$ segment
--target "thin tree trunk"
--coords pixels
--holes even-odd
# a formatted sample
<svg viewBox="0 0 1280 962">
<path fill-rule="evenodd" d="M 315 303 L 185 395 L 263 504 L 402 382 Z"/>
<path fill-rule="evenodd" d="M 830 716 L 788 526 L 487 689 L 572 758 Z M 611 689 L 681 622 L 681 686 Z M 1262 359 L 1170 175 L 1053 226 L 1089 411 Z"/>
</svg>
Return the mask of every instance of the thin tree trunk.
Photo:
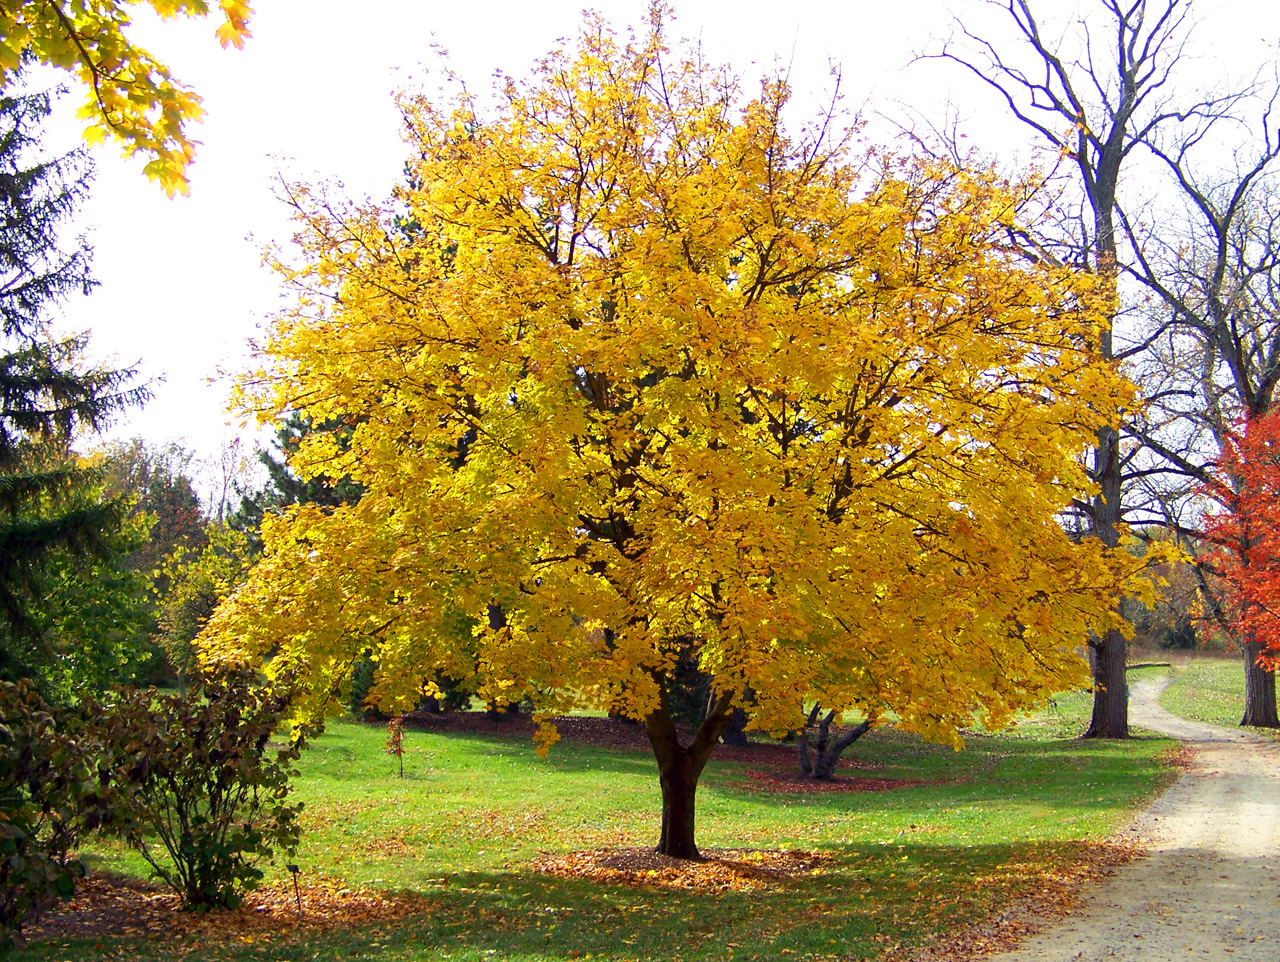
<svg viewBox="0 0 1280 962">
<path fill-rule="evenodd" d="M 1243 726 L 1270 728 L 1280 728 L 1280 720 L 1277 716 L 1277 699 L 1274 673 L 1258 666 L 1257 657 L 1265 648 L 1256 642 L 1247 642 L 1243 647 L 1246 686 L 1244 715 L 1240 723 Z"/>
<path fill-rule="evenodd" d="M 662 800 L 661 832 L 656 852 L 675 858 L 695 860 L 701 859 L 695 840 L 696 789 L 699 777 L 717 742 L 730 720 L 731 695 L 721 695 L 711 705 L 704 720 L 688 746 L 682 746 L 676 729 L 667 707 L 665 686 L 660 706 L 644 720 L 658 766 Z"/>
</svg>

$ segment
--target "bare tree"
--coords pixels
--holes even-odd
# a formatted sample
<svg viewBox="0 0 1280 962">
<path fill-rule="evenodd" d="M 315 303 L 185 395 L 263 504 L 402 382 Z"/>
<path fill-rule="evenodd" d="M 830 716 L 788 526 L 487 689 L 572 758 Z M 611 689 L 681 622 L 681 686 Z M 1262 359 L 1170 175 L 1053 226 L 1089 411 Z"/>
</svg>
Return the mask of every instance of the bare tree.
<svg viewBox="0 0 1280 962">
<path fill-rule="evenodd" d="M 226 521 L 233 512 L 242 492 L 250 488 L 249 481 L 257 467 L 243 439 L 237 436 L 229 440 L 225 439 L 217 452 L 200 459 L 198 463 L 201 485 L 206 491 L 206 514 L 212 520 L 220 524 Z"/>
<path fill-rule="evenodd" d="M 1160 230 L 1138 227 L 1126 218 L 1121 222 L 1135 255 L 1125 271 L 1155 296 L 1158 322 L 1145 344 L 1139 375 L 1149 387 L 1150 403 L 1144 416 L 1133 418 L 1124 430 L 1152 455 L 1141 483 L 1161 516 L 1136 520 L 1163 523 L 1184 537 L 1195 534 L 1198 507 L 1194 495 L 1203 493 L 1215 476 L 1214 464 L 1239 419 L 1261 416 L 1274 408 L 1280 376 L 1280 152 L 1280 132 L 1274 127 L 1275 95 L 1248 128 L 1249 144 L 1236 153 L 1231 164 L 1210 177 L 1198 172 L 1195 154 L 1207 141 L 1206 133 L 1193 128 L 1171 145 L 1153 143 L 1150 148 L 1176 182 L 1184 210 L 1182 219 L 1164 218 Z M 1274 674 L 1257 665 L 1262 646 L 1249 638 L 1236 638 L 1245 659 L 1246 701 L 1241 725 L 1279 728 Z M 1201 571 L 1201 587 L 1208 609 L 1229 634 L 1230 620 L 1212 580 Z"/>
<path fill-rule="evenodd" d="M 1221 95 L 1198 95 L 1188 103 L 1174 103 L 1173 76 L 1184 55 L 1191 31 L 1190 0 L 1095 0 L 1096 16 L 1072 20 L 1056 34 L 1047 36 L 1029 0 L 989 0 L 988 4 L 1013 29 L 1009 44 L 1000 43 L 958 23 L 957 36 L 934 55 L 962 66 L 998 94 L 1012 115 L 1030 128 L 1070 171 L 1082 202 L 1078 216 L 1061 220 L 1061 231 L 1041 248 L 1056 248 L 1058 257 L 1093 266 L 1120 300 L 1121 281 L 1134 258 L 1122 198 L 1136 160 L 1178 130 L 1206 131 L 1232 113 L 1254 88 Z M 1116 548 L 1125 516 L 1122 488 L 1127 467 L 1135 466 L 1136 450 L 1122 446 L 1122 431 L 1110 427 L 1100 430 L 1091 468 L 1099 493 L 1081 506 L 1093 535 Z M 1126 639 L 1117 629 L 1089 639 L 1094 686 L 1093 712 L 1086 737 L 1127 737 Z M 1113 315 L 1100 347 L 1108 359 L 1122 359 L 1142 353 L 1150 344 L 1117 344 L 1115 328 L 1118 315 Z"/>
</svg>

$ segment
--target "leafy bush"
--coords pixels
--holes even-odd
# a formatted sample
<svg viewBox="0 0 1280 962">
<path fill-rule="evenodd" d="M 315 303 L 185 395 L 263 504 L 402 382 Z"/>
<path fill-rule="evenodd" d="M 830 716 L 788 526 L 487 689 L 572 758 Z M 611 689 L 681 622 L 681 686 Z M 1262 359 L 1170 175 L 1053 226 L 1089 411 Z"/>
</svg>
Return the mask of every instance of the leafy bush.
<svg viewBox="0 0 1280 962">
<path fill-rule="evenodd" d="M 301 804 L 287 805 L 290 780 L 303 743 L 301 736 L 274 748 L 269 741 L 282 721 L 290 697 L 283 686 L 261 686 L 252 670 L 241 666 L 194 672 L 185 694 L 164 694 L 152 689 L 118 691 L 115 702 L 98 713 L 103 738 L 120 796 L 110 827 L 142 855 L 152 868 L 192 909 L 238 906 L 242 891 L 253 888 L 263 875 L 259 864 L 279 851 L 292 854 L 298 844 Z"/>
<path fill-rule="evenodd" d="M 75 729 L 73 718 L 47 705 L 31 682 L 23 680 L 16 683 L 0 682 L 0 951 L 23 944 L 22 926 L 46 903 L 56 897 L 66 899 L 72 895 L 76 879 L 84 875 L 83 865 L 72 856 L 80 837 L 92 820 L 85 814 L 100 793 L 90 750 L 69 729 Z"/>
</svg>

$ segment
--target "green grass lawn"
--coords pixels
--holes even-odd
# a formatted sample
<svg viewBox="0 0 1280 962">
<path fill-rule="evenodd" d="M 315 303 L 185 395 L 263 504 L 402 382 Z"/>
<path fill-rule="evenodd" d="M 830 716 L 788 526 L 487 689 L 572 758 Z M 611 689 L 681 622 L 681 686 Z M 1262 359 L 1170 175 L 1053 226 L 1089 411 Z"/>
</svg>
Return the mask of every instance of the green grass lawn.
<svg viewBox="0 0 1280 962">
<path fill-rule="evenodd" d="M 1160 703 L 1171 712 L 1186 718 L 1227 727 L 1238 727 L 1244 711 L 1244 690 L 1245 684 L 1243 664 L 1239 658 L 1222 659 L 1196 659 L 1175 670 L 1170 685 L 1160 696 Z"/>
<path fill-rule="evenodd" d="M 1087 698 L 1065 695 L 1049 712 L 1021 724 L 1007 735 L 971 735 L 960 753 L 892 731 L 873 731 L 849 752 L 878 777 L 919 780 L 927 784 L 878 792 L 786 794 L 763 790 L 741 763 L 712 760 L 699 790 L 698 836 L 701 847 L 808 848 L 832 855 L 824 871 L 753 892 L 696 892 L 619 885 L 539 875 L 528 864 L 537 855 L 612 846 L 650 846 L 658 836 L 659 796 L 654 762 L 647 753 L 560 743 L 543 761 L 524 738 L 406 732 L 405 779 L 396 778 L 396 759 L 384 753 L 385 731 L 351 722 L 335 722 L 304 756 L 296 793 L 306 803 L 304 844 L 296 859 L 304 878 L 335 877 L 351 888 L 408 889 L 428 897 L 425 915 L 350 931 L 303 932 L 248 944 L 240 940 L 196 946 L 182 938 L 35 945 L 24 954 L 33 962 L 127 957 L 136 962 L 173 959 L 370 959 L 540 962 L 573 959 L 640 960 L 873 959 L 892 943 L 918 944 L 1037 888 L 1040 874 L 1087 857 L 1089 843 L 1108 834 L 1163 781 L 1166 741 L 1142 738 L 1123 744 L 1074 741 L 1088 710 Z M 140 866 L 119 849 L 101 849 L 95 865 L 140 874 Z"/>
</svg>

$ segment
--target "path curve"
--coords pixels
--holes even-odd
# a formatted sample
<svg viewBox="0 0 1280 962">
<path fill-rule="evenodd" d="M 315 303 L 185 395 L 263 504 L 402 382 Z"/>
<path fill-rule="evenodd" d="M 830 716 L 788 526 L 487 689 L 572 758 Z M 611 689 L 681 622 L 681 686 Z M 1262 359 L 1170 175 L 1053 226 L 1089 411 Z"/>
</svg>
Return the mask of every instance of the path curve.
<svg viewBox="0 0 1280 962">
<path fill-rule="evenodd" d="M 1210 962 L 1278 962 L 1280 958 L 1280 763 L 1280 743 L 1246 731 L 1225 729 L 1182 719 L 1163 709 L 1156 700 L 1169 678 L 1139 682 L 1131 691 L 1130 716 L 1132 723 L 1181 740 L 1194 750 L 1188 771 L 1130 827 L 1148 850 L 1148 856 L 1124 866 L 1085 897 L 1085 908 L 1011 951 L 989 957 L 983 962 Z"/>
</svg>

